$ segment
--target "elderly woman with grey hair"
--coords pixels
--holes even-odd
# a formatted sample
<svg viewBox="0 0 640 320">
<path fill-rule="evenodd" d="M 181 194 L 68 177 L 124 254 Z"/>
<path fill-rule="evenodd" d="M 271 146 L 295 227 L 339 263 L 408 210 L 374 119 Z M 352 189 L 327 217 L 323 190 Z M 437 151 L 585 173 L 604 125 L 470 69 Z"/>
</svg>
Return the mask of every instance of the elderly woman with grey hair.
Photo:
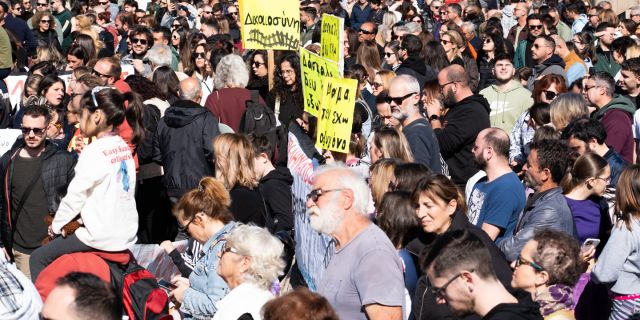
<svg viewBox="0 0 640 320">
<path fill-rule="evenodd" d="M 274 297 L 270 290 L 271 285 L 282 275 L 285 264 L 281 258 L 283 251 L 283 244 L 265 229 L 252 225 L 246 225 L 238 224 L 227 236 L 222 248 L 218 253 L 219 261 L 217 272 L 225 281 L 229 287 L 230 291 L 227 296 L 216 303 L 217 310 L 213 320 L 226 319 L 237 319 L 246 314 L 250 314 L 254 320 L 261 320 L 261 310 L 264 304 Z"/>
<path fill-rule="evenodd" d="M 243 60 L 239 55 L 234 54 L 230 54 L 223 57 L 218 64 L 215 71 L 216 77 L 214 81 L 216 90 L 210 94 L 207 98 L 204 106 L 218 118 L 220 122 L 225 124 L 232 128 L 235 132 L 239 132 L 241 120 L 246 108 L 246 102 L 252 100 L 251 91 L 246 89 L 249 79 L 249 73 Z M 261 103 L 265 103 L 262 98 L 258 97 Z"/>
</svg>

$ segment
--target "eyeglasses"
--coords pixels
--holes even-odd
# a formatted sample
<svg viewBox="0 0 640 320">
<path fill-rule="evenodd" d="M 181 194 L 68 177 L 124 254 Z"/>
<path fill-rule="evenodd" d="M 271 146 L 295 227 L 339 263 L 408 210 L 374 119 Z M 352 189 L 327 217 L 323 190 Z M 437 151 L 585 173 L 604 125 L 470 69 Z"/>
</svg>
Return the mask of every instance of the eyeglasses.
<svg viewBox="0 0 640 320">
<path fill-rule="evenodd" d="M 51 21 L 49 20 L 40 20 L 40 23 L 46 24 L 50 24 Z"/>
<path fill-rule="evenodd" d="M 535 29 L 534 30 L 536 29 L 541 30 L 543 27 L 543 25 L 529 25 L 530 30 L 531 29 Z"/>
<path fill-rule="evenodd" d="M 585 92 L 585 93 L 594 88 L 597 87 L 596 85 L 590 86 L 585 85 L 583 88 L 583 92 Z"/>
<path fill-rule="evenodd" d="M 358 32 L 360 32 L 364 34 L 370 35 L 374 34 L 374 32 L 370 30 L 362 29 Z"/>
<path fill-rule="evenodd" d="M 452 81 L 445 83 L 446 84 L 439 85 L 441 93 L 447 85 L 459 82 L 460 81 Z"/>
<path fill-rule="evenodd" d="M 548 47 L 547 45 L 543 45 L 534 43 L 533 46 L 535 49 L 538 49 L 542 47 Z"/>
<path fill-rule="evenodd" d="M 281 76 L 283 77 L 287 75 L 291 75 L 295 74 L 295 71 L 292 69 L 288 69 L 290 70 L 282 70 L 280 73 Z"/>
<path fill-rule="evenodd" d="M 552 100 L 556 98 L 558 94 L 558 93 L 552 91 L 546 90 L 541 91 L 544 93 L 546 99 L 548 100 Z"/>
<path fill-rule="evenodd" d="M 262 65 L 266 65 L 264 64 L 266 63 L 262 62 L 253 61 L 251 65 L 254 67 L 258 68 L 259 67 Z"/>
<path fill-rule="evenodd" d="M 147 45 L 148 41 L 146 39 L 138 38 L 132 38 L 131 41 L 132 44 L 135 44 L 139 43 L 143 45 Z"/>
<path fill-rule="evenodd" d="M 108 78 L 112 76 L 105 74 L 99 72 L 94 69 L 93 71 L 92 69 L 92 74 L 101 78 Z"/>
<path fill-rule="evenodd" d="M 417 92 L 413 92 L 400 97 L 396 97 L 386 96 L 384 99 L 385 102 L 389 104 L 391 104 L 391 102 L 393 102 L 397 105 L 401 105 L 407 98 L 415 94 L 417 94 Z"/>
<path fill-rule="evenodd" d="M 543 271 L 544 269 L 542 266 L 532 261 L 527 261 L 529 260 L 524 259 L 519 255 L 515 262 L 515 267 L 517 268 L 521 266 L 522 265 L 528 265 L 535 269 L 537 271 Z"/>
<path fill-rule="evenodd" d="M 195 55 L 193 56 L 197 59 L 198 58 L 202 58 L 203 60 L 206 56 L 206 53 L 204 52 L 197 52 L 193 54 Z"/>
<path fill-rule="evenodd" d="M 436 298 L 437 299 L 444 299 L 445 297 L 445 292 L 447 287 L 454 281 L 463 275 L 461 272 L 446 282 L 443 286 L 439 288 L 433 287 L 431 289 L 432 292 Z M 474 270 L 473 269 L 468 272 L 474 272 Z"/>
<path fill-rule="evenodd" d="M 385 52 L 385 55 L 386 57 L 390 57 L 395 54 L 393 53 Z"/>
<path fill-rule="evenodd" d="M 599 177 L 598 177 L 593 178 L 597 180 L 601 180 L 603 181 L 607 184 L 609 184 L 611 181 L 611 176 L 605 178 Z"/>
<path fill-rule="evenodd" d="M 326 190 L 318 189 L 312 189 L 306 197 L 307 201 L 310 200 L 313 202 L 317 202 L 320 197 L 325 194 L 332 192 L 341 191 L 345 190 L 345 188 L 339 188 L 335 189 L 330 189 Z"/>
<path fill-rule="evenodd" d="M 44 128 L 36 128 L 22 127 L 21 130 L 23 135 L 29 135 L 32 131 L 36 136 L 40 136 L 44 134 L 45 130 Z"/>
<path fill-rule="evenodd" d="M 183 227 L 181 227 L 179 226 L 180 231 L 185 232 L 189 233 L 188 232 L 188 229 L 191 223 L 195 220 L 196 216 L 194 215 L 192 219 Z"/>
<path fill-rule="evenodd" d="M 235 254 L 239 254 L 237 249 L 236 249 L 232 247 L 227 245 L 227 242 L 224 242 L 221 249 L 221 253 L 220 256 L 221 256 L 228 252 L 231 252 Z"/>
</svg>

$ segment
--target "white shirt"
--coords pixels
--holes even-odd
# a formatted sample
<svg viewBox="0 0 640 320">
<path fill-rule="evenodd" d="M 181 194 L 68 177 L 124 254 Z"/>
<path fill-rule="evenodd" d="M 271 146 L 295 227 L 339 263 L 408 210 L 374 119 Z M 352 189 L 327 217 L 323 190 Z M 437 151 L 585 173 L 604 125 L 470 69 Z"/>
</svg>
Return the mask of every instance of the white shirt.
<svg viewBox="0 0 640 320">
<path fill-rule="evenodd" d="M 245 282 L 240 285 L 229 292 L 227 296 L 217 302 L 216 303 L 217 312 L 213 318 L 213 320 L 220 320 L 237 319 L 242 315 L 246 313 L 250 313 L 254 320 L 258 320 L 262 319 L 261 314 L 261 310 L 264 305 L 275 296 L 270 291 L 260 288 L 254 284 Z"/>
</svg>

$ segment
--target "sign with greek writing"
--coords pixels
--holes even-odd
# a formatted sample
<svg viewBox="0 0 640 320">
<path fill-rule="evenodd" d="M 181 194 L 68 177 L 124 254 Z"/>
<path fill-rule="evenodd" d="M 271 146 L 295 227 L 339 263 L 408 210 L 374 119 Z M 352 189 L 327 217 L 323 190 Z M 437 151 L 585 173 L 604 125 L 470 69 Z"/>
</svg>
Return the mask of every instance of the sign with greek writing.
<svg viewBox="0 0 640 320">
<path fill-rule="evenodd" d="M 255 0 L 240 0 L 239 5 L 241 21 L 243 48 L 249 49 L 297 50 L 300 45 L 300 19 L 299 6 L 300 4 L 298 0 L 279 0 L 275 1 Z"/>
<path fill-rule="evenodd" d="M 303 48 L 300 48 L 301 72 L 301 80 L 303 84 L 304 106 L 304 110 L 317 117 L 320 109 L 320 105 L 322 90 L 323 78 L 328 77 L 339 77 L 340 75 L 339 71 L 340 69 L 337 63 L 321 57 Z"/>
<path fill-rule="evenodd" d="M 323 149 L 345 153 L 348 153 L 355 104 L 357 85 L 357 80 L 353 79 L 337 78 L 330 78 L 326 77 L 323 83 L 321 109 L 320 107 L 317 139 L 316 144 Z"/>
<path fill-rule="evenodd" d="M 344 19 L 333 15 L 323 14 L 321 24 L 321 47 L 320 54 L 321 56 L 338 63 L 341 71 L 343 69 L 344 45 L 343 46 L 344 32 L 343 33 Z"/>
</svg>

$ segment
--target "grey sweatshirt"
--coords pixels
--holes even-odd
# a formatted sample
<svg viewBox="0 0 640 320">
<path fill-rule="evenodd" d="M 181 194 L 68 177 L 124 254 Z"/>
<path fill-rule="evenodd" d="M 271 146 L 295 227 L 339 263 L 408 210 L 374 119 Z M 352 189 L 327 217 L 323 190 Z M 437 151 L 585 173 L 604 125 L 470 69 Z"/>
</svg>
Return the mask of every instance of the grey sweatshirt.
<svg viewBox="0 0 640 320">
<path fill-rule="evenodd" d="M 636 294 L 640 293 L 640 224 L 638 220 L 632 219 L 630 231 L 623 222 L 619 222 L 612 230 L 611 235 L 599 258 L 592 271 L 592 280 L 598 283 L 612 283 L 611 291 L 620 294 Z"/>
</svg>

